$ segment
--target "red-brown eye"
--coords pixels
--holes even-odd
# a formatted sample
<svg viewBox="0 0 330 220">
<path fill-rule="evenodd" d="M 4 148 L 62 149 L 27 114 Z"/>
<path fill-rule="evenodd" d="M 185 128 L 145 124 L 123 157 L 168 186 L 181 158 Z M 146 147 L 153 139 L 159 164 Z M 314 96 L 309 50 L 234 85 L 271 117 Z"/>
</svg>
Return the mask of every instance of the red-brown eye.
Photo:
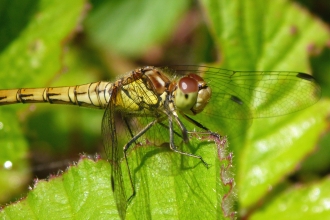
<svg viewBox="0 0 330 220">
<path fill-rule="evenodd" d="M 205 81 L 199 75 L 195 74 L 189 74 L 180 79 L 177 85 L 178 86 L 174 96 L 174 103 L 177 109 L 182 112 L 186 114 L 195 115 L 201 112 L 205 107 L 209 101 L 211 94 L 211 89 L 207 86 Z"/>
<path fill-rule="evenodd" d="M 194 78 L 188 77 L 185 77 L 181 78 L 178 84 L 180 85 L 178 85 L 181 91 L 186 94 L 189 93 L 198 92 L 199 88 L 198 87 L 198 83 Z"/>
<path fill-rule="evenodd" d="M 189 76 L 187 77 L 195 79 L 196 81 L 202 83 L 200 82 L 204 82 L 204 79 L 198 75 L 196 74 L 191 74 L 193 73 L 187 75 Z"/>
</svg>

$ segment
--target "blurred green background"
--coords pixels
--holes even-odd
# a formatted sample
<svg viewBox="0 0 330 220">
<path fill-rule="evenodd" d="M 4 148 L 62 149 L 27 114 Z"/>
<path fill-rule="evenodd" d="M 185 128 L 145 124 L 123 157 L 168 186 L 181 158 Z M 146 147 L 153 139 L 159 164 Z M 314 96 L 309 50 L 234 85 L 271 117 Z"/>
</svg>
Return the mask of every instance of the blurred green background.
<svg viewBox="0 0 330 220">
<path fill-rule="evenodd" d="M 76 0 L 64 3 L 58 0 L 41 0 L 37 1 L 3 0 L 0 5 L 0 89 L 76 85 L 102 80 L 113 80 L 135 68 L 148 65 L 161 66 L 175 64 L 200 64 L 215 63 L 224 68 L 239 70 L 279 70 L 307 72 L 314 75 L 321 84 L 323 97 L 316 105 L 297 114 L 269 119 L 257 119 L 243 137 L 228 142 L 235 156 L 235 172 L 237 188 L 237 210 L 240 217 L 264 218 L 264 213 L 276 213 L 277 201 L 288 209 L 297 210 L 283 199 L 290 190 L 294 191 L 297 184 L 306 188 L 319 186 L 320 191 L 330 187 L 328 176 L 330 164 L 330 148 L 328 130 L 330 66 L 330 35 L 328 27 L 330 20 L 330 2 L 325 0 L 313 0 L 290 1 L 278 0 L 270 2 L 246 0 L 235 2 L 227 0 L 175 1 L 133 0 L 86 1 Z M 44 104 L 0 106 L 0 165 L 10 160 L 14 165 L 9 169 L 0 168 L 0 204 L 20 198 L 34 178 L 44 178 L 60 169 L 65 169 L 69 162 L 78 160 L 80 153 L 94 154 L 103 152 L 101 133 L 102 110 Z M 323 192 L 324 200 L 330 199 L 330 193 Z M 301 198 L 305 193 L 298 193 L 297 198 Z"/>
</svg>

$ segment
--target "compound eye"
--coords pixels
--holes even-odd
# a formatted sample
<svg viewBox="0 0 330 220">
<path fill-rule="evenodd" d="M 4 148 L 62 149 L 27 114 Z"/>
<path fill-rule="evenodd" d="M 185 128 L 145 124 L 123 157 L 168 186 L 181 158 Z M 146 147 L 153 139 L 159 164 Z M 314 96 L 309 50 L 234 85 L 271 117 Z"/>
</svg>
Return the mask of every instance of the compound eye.
<svg viewBox="0 0 330 220">
<path fill-rule="evenodd" d="M 179 80 L 178 87 L 175 98 L 175 104 L 178 109 L 182 111 L 190 111 L 191 108 L 195 105 L 197 101 L 197 97 L 199 89 L 198 83 L 195 79 L 188 77 L 184 77 Z"/>
<path fill-rule="evenodd" d="M 190 73 L 192 74 L 188 74 L 188 77 L 191 78 L 195 79 L 197 82 L 201 83 L 205 83 L 203 78 L 196 74 Z"/>
<path fill-rule="evenodd" d="M 191 93 L 198 92 L 199 88 L 198 87 L 198 83 L 195 79 L 188 77 L 184 77 L 180 79 L 179 84 L 179 88 L 183 93 L 188 94 L 186 93 Z"/>
</svg>

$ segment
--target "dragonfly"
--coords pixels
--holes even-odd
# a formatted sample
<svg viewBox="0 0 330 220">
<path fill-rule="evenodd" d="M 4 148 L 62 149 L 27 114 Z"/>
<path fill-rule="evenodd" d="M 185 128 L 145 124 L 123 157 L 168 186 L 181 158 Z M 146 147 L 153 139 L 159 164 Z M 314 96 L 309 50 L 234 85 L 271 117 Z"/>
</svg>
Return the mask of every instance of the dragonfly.
<svg viewBox="0 0 330 220">
<path fill-rule="evenodd" d="M 101 109 L 105 109 L 102 121 L 102 135 L 106 155 L 111 167 L 111 184 L 120 218 L 124 219 L 129 200 L 135 195 L 134 185 L 128 163 L 128 151 L 130 147 L 140 141 L 147 140 L 155 144 L 168 143 L 170 149 L 177 153 L 198 159 L 208 168 L 208 164 L 201 156 L 182 151 L 178 147 L 178 141 L 189 142 L 189 132 L 198 129 L 208 132 L 231 133 L 238 132 L 239 128 L 234 126 L 242 121 L 248 124 L 253 118 L 272 117 L 293 113 L 308 107 L 316 103 L 321 98 L 321 89 L 314 77 L 306 73 L 286 71 L 235 71 L 213 67 L 193 65 L 185 65 L 183 66 L 161 67 L 147 66 L 133 70 L 114 82 L 102 81 L 76 86 L 37 88 L 25 88 L 0 90 L 0 105 L 20 103 L 34 103 L 67 104 Z M 132 195 L 127 198 L 121 165 L 122 160 L 125 160 L 132 189 Z M 221 131 L 221 123 L 227 120 L 231 123 L 227 123 Z M 119 132 L 124 134 L 120 138 L 116 135 Z"/>
</svg>

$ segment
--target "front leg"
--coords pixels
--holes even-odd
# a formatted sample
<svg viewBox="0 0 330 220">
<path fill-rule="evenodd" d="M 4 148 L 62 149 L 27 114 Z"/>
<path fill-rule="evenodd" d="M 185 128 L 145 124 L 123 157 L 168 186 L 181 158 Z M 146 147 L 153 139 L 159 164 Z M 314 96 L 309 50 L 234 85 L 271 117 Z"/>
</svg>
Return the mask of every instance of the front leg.
<svg viewBox="0 0 330 220">
<path fill-rule="evenodd" d="M 209 164 L 205 162 L 203 158 L 201 156 L 192 154 L 191 153 L 183 152 L 177 149 L 177 148 L 174 142 L 174 133 L 173 128 L 172 115 L 168 115 L 169 124 L 170 148 L 170 149 L 177 153 L 187 156 L 196 158 L 200 159 L 202 163 L 203 163 L 206 168 L 209 168 Z M 176 120 L 179 126 L 182 125 L 182 127 L 185 129 L 181 132 L 185 132 L 187 136 L 187 131 L 183 125 L 183 124 L 178 117 Z M 188 137 L 187 138 L 188 140 Z"/>
<path fill-rule="evenodd" d="M 158 122 L 159 119 L 156 119 L 145 126 L 139 133 L 134 136 L 132 136 L 132 138 L 128 143 L 127 142 L 123 148 L 124 156 L 126 163 L 128 171 L 128 175 L 129 175 L 130 182 L 132 189 L 133 192 L 131 196 L 129 197 L 128 202 L 130 202 L 130 201 L 135 195 L 136 194 L 135 189 L 133 182 L 131 173 L 128 162 L 127 156 L 127 152 L 130 146 L 139 138 L 146 132 L 154 125 Z M 130 132 L 132 131 L 129 128 Z M 131 135 L 133 135 L 132 132 Z"/>
</svg>

